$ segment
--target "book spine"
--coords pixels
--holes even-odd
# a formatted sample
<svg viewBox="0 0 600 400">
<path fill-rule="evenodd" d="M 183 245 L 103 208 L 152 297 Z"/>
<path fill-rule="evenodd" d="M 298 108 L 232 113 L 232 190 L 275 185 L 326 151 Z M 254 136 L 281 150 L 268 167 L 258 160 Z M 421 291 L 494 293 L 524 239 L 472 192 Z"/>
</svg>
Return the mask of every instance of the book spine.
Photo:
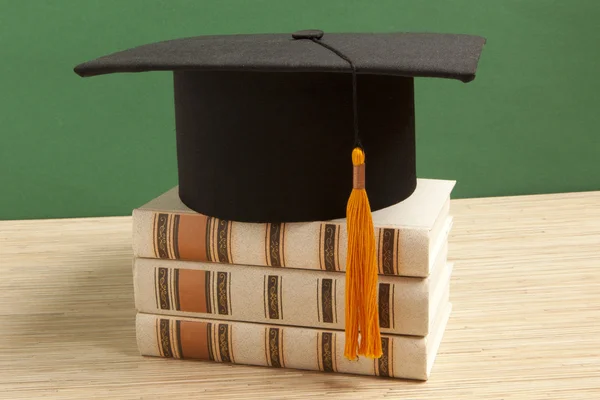
<svg viewBox="0 0 600 400">
<path fill-rule="evenodd" d="M 383 357 L 376 359 L 361 358 L 350 362 L 343 356 L 344 346 L 344 333 L 317 329 L 276 326 L 225 321 L 206 320 L 138 313 L 136 320 L 136 334 L 139 352 L 145 356 L 185 359 L 206 360 L 240 364 L 355 374 L 421 380 L 427 380 L 429 372 L 426 338 L 404 336 L 382 336 Z"/>
<path fill-rule="evenodd" d="M 345 224 L 340 223 L 311 222 L 307 223 L 254 223 L 230 222 L 191 213 L 172 213 L 135 209 L 133 213 L 133 248 L 135 257 L 222 263 L 331 271 L 344 271 L 346 263 L 346 248 L 347 236 Z M 376 227 L 377 255 L 379 273 L 384 275 L 427 277 L 431 266 L 430 251 L 430 231 L 425 229 Z"/>
<path fill-rule="evenodd" d="M 345 274 L 245 266 L 137 258 L 134 262 L 134 284 L 136 307 L 139 312 L 231 320 L 343 330 L 345 322 L 344 306 L 345 300 Z M 446 252 L 439 254 L 439 264 L 429 278 L 380 277 L 378 290 L 379 320 L 381 331 L 387 333 L 426 336 L 430 328 L 431 301 L 435 301 L 435 294 L 449 284 L 451 265 L 446 265 Z"/>
</svg>

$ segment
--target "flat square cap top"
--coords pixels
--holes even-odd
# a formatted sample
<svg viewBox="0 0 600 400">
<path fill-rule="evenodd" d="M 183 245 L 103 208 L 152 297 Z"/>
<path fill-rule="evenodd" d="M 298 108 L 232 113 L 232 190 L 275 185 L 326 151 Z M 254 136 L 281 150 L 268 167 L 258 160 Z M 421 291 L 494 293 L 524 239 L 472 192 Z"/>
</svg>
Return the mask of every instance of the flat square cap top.
<svg viewBox="0 0 600 400">
<path fill-rule="evenodd" d="M 254 34 L 192 37 L 159 42 L 145 45 L 107 55 L 76 66 L 74 71 L 82 77 L 123 72 L 172 71 L 182 70 L 282 72 L 349 72 L 349 64 L 330 50 L 311 41 L 312 37 L 342 52 L 353 62 L 358 74 L 375 74 L 414 77 L 433 77 L 455 79 L 465 82 L 473 81 L 485 39 L 478 36 L 457 34 L 419 33 L 324 33 L 320 39 L 313 31 L 302 31 L 295 34 Z"/>
</svg>

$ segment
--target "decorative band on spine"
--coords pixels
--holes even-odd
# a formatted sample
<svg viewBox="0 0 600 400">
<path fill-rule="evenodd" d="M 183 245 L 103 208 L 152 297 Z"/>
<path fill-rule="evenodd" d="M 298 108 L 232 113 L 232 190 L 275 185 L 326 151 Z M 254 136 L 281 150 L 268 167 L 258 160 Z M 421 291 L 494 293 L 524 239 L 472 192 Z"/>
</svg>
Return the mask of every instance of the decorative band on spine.
<svg viewBox="0 0 600 400">
<path fill-rule="evenodd" d="M 363 164 L 356 166 L 356 164 L 353 168 L 353 188 L 356 189 L 365 189 L 365 164 Z"/>
</svg>

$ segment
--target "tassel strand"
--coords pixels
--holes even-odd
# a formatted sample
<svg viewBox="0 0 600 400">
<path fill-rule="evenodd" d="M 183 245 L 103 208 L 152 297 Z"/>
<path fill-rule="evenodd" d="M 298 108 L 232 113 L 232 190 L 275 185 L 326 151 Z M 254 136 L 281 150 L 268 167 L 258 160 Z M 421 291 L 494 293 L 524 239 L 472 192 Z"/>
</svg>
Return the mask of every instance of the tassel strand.
<svg viewBox="0 0 600 400">
<path fill-rule="evenodd" d="M 346 270 L 345 335 L 346 333 L 344 357 L 354 361 L 359 354 L 369 358 L 379 358 L 382 354 L 382 350 L 379 323 L 377 290 L 378 280 L 378 273 L 376 261 L 376 248 L 372 218 L 370 206 L 364 183 L 365 157 L 363 150 L 358 147 L 352 151 L 352 160 L 354 167 L 354 177 L 353 188 L 347 206 L 348 249 Z"/>
</svg>

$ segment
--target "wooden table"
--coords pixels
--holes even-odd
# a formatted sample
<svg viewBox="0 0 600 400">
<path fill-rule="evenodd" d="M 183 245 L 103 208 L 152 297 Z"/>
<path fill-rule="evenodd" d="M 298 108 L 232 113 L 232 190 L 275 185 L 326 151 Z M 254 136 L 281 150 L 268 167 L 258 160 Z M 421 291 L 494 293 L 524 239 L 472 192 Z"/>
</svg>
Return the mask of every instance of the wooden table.
<svg viewBox="0 0 600 400">
<path fill-rule="evenodd" d="M 140 399 L 307 398 L 500 399 L 600 399 L 600 192 L 453 201 L 454 226 L 449 257 L 456 262 L 452 285 L 453 313 L 429 382 L 408 381 L 200 362 L 145 358 L 138 355 L 135 339 L 131 262 L 131 221 L 129 217 L 0 222 L 0 398 L 12 399 L 45 397 L 67 399 Z"/>
</svg>

